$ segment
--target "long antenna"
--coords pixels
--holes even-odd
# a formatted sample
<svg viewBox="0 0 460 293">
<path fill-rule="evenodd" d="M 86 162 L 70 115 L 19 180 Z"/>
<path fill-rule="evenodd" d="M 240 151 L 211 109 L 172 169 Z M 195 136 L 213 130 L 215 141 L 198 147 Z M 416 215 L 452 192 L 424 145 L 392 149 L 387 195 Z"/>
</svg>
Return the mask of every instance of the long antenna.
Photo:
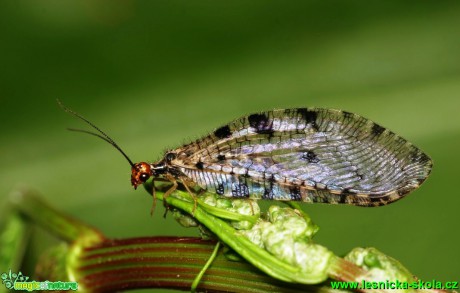
<svg viewBox="0 0 460 293">
<path fill-rule="evenodd" d="M 68 130 L 90 134 L 98 137 L 107 142 L 117 149 L 127 160 L 131 166 L 133 168 L 134 164 L 121 148 L 104 132 L 101 130 L 91 122 L 76 112 L 72 110 L 64 105 L 62 103 L 58 98 L 57 100 L 58 105 L 66 112 L 69 113 L 85 122 L 86 123 L 99 132 L 100 133 L 95 133 L 90 131 L 78 129 L 70 128 L 68 128 Z"/>
</svg>

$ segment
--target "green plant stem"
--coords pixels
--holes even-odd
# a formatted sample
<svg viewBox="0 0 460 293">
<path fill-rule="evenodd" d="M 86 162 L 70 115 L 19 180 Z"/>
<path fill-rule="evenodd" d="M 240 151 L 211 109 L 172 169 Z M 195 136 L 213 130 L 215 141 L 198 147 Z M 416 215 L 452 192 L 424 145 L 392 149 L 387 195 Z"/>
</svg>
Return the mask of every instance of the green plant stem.
<svg viewBox="0 0 460 293">
<path fill-rule="evenodd" d="M 66 215 L 65 214 L 54 209 L 40 199 L 37 195 L 30 191 L 18 191 L 11 194 L 11 199 L 16 209 L 20 211 L 21 214 L 67 242 L 83 241 L 87 244 L 98 242 L 106 238 L 98 230 Z"/>
<path fill-rule="evenodd" d="M 197 288 L 203 277 L 203 276 L 214 261 L 216 257 L 219 250 L 220 246 L 221 243 L 218 241 L 215 246 L 213 251 L 210 257 L 206 263 L 202 268 L 192 283 L 191 288 L 191 293 L 195 293 Z"/>
<path fill-rule="evenodd" d="M 271 276 L 281 280 L 291 282 L 295 279 L 301 279 L 306 283 L 312 283 L 307 277 L 300 275 L 300 269 L 293 267 L 278 259 L 266 251 L 258 247 L 245 237 L 238 235 L 238 232 L 224 221 L 205 212 L 199 205 L 195 208 L 193 200 L 188 193 L 181 191 L 175 191 L 177 192 L 163 199 L 163 193 L 156 191 L 157 200 L 165 200 L 168 205 L 178 208 L 190 214 L 198 221 L 204 225 L 212 232 L 217 235 L 223 242 L 252 264 Z"/>
<path fill-rule="evenodd" d="M 360 281 L 365 279 L 366 271 L 352 263 L 343 259 L 344 258 L 335 257 L 332 261 L 329 272 L 330 278 L 338 281 L 349 282 L 353 282 Z M 381 293 L 388 292 L 387 290 L 374 289 L 372 292 Z M 364 292 L 368 292 L 370 291 L 365 289 L 361 289 L 356 291 Z"/>
<path fill-rule="evenodd" d="M 226 222 L 204 211 L 199 205 L 195 207 L 193 199 L 189 193 L 177 189 L 176 192 L 163 199 L 163 193 L 156 192 L 158 200 L 162 200 L 166 201 L 168 205 L 181 209 L 191 215 L 212 232 L 217 235 L 220 240 L 231 248 L 253 265 L 273 277 L 283 281 L 310 284 L 319 283 L 315 278 L 311 279 L 309 275 L 301 272 L 300 270 L 276 258 L 268 252 L 253 244 L 250 240 L 243 236 Z M 327 272 L 330 279 L 339 281 L 350 282 L 360 281 L 368 278 L 366 270 L 338 256 L 334 256 L 331 261 Z M 359 289 L 356 291 L 365 292 L 388 292 L 391 290 Z M 413 290 L 417 292 L 425 291 L 436 292 L 449 292 L 446 290 Z M 145 184 L 147 191 L 151 192 L 152 185 Z M 295 203 L 290 205 L 296 208 L 300 208 Z"/>
<path fill-rule="evenodd" d="M 123 290 L 144 288 L 171 288 L 189 291 L 193 282 L 208 261 L 216 245 L 215 241 L 207 241 L 196 238 L 158 237 L 149 237 L 118 240 L 107 240 L 96 246 L 86 248 L 79 256 L 75 271 L 81 288 L 91 292 L 111 292 L 123 289 Z M 221 253 L 219 253 L 206 271 L 197 287 L 198 291 L 219 292 L 225 291 L 238 292 L 330 292 L 329 288 L 320 286 L 314 286 L 284 283 L 269 277 L 245 262 L 231 262 Z"/>
<path fill-rule="evenodd" d="M 40 275 L 44 280 L 58 276 L 63 281 L 78 281 L 80 289 L 90 292 L 109 292 L 132 289 L 147 288 L 172 288 L 190 291 L 193 282 L 206 264 L 210 264 L 197 288 L 199 291 L 218 292 L 224 291 L 235 292 L 334 292 L 328 286 L 295 284 L 297 279 L 305 283 L 311 282 L 308 275 L 302 276 L 298 269 L 278 259 L 266 251 L 257 246 L 241 235 L 226 222 L 204 211 L 199 205 L 195 208 L 193 199 L 185 192 L 179 191 L 164 199 L 162 192 L 157 192 L 158 200 L 165 200 L 170 207 L 178 208 L 192 215 L 201 223 L 218 236 L 220 240 L 248 261 L 230 261 L 220 251 L 212 263 L 208 261 L 215 247 L 215 242 L 194 238 L 166 237 L 153 237 L 115 240 L 106 238 L 97 230 L 77 220 L 71 218 L 51 208 L 31 192 L 16 193 L 12 198 L 15 209 L 22 215 L 71 244 L 58 247 L 47 255 L 41 266 L 36 267 L 42 271 Z M 364 279 L 367 271 L 335 255 L 328 268 L 329 277 L 334 280 L 355 282 Z M 388 292 L 388 290 L 359 290 L 363 292 Z M 422 290 L 426 292 L 448 292 L 443 290 Z"/>
<path fill-rule="evenodd" d="M 37 275 L 46 280 L 77 281 L 80 289 L 89 292 L 109 292 L 145 288 L 172 288 L 189 291 L 193 282 L 208 261 L 215 247 L 216 242 L 193 238 L 169 237 L 152 237 L 128 239 L 108 239 L 95 229 L 52 208 L 41 200 L 35 193 L 23 191 L 12 195 L 13 206 L 23 216 L 64 240 L 71 245 L 60 245 L 47 252 L 37 266 Z M 218 292 L 226 291 L 231 292 L 318 292 L 331 293 L 330 288 L 323 286 L 312 286 L 286 283 L 270 277 L 244 261 L 230 261 L 222 253 L 218 253 L 214 261 L 210 264 L 197 288 L 199 291 Z"/>
<path fill-rule="evenodd" d="M 15 210 L 11 212 L 7 212 L 7 217 L 0 233 L 0 268 L 3 270 L 2 273 L 9 269 L 14 271 L 18 271 L 23 260 L 27 246 L 28 240 L 30 237 L 30 230 L 23 219 Z M 9 292 L 9 290 L 4 286 L 0 286 L 0 293 Z"/>
<path fill-rule="evenodd" d="M 288 282 L 294 282 L 308 284 L 318 283 L 317 279 L 301 272 L 299 268 L 293 266 L 275 257 L 268 252 L 254 244 L 250 240 L 243 236 L 226 222 L 216 217 L 209 214 L 201 209 L 200 204 L 195 208 L 193 200 L 189 194 L 182 191 L 178 190 L 166 198 L 163 198 L 163 193 L 157 191 L 156 195 L 158 200 L 165 200 L 168 205 L 178 208 L 192 215 L 198 221 L 204 225 L 212 232 L 217 235 L 219 239 L 256 267 L 275 278 Z M 353 275 L 347 280 L 352 281 L 359 279 L 359 275 Z M 355 266 L 357 272 L 359 268 L 349 262 L 349 266 Z M 151 191 L 151 186 L 147 185 L 147 190 Z M 331 278 L 335 276 L 330 274 Z"/>
</svg>

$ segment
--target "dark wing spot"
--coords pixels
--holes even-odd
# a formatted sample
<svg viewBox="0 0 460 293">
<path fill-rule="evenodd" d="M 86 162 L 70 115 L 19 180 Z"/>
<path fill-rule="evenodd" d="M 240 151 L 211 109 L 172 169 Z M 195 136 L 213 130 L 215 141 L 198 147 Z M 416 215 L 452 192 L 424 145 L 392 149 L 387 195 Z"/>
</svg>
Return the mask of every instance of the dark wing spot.
<svg viewBox="0 0 460 293">
<path fill-rule="evenodd" d="M 348 195 L 344 193 L 343 193 L 339 195 L 341 196 L 340 197 L 338 202 L 342 204 L 345 204 L 346 202 L 346 198 L 347 200 Z"/>
<path fill-rule="evenodd" d="M 354 114 L 350 112 L 346 111 L 342 111 L 342 113 L 345 119 L 349 119 L 348 120 L 353 118 L 354 116 Z"/>
<path fill-rule="evenodd" d="M 424 164 L 431 161 L 431 160 L 426 154 L 419 150 L 413 150 L 413 151 L 410 156 L 410 159 L 412 163 L 419 163 Z"/>
<path fill-rule="evenodd" d="M 413 163 L 417 163 L 419 161 L 420 157 L 420 153 L 417 149 L 413 148 L 411 150 L 410 156 L 409 154 L 410 160 Z"/>
<path fill-rule="evenodd" d="M 186 156 L 191 156 L 195 153 L 194 152 L 191 148 L 190 150 L 186 150 L 185 152 Z"/>
<path fill-rule="evenodd" d="M 298 109 L 297 110 L 298 114 L 301 115 L 302 119 L 304 119 L 307 123 L 311 125 L 311 127 L 317 131 L 319 130 L 319 128 L 316 122 L 317 118 L 317 112 L 309 110 L 306 108 L 300 108 Z"/>
<path fill-rule="evenodd" d="M 244 178 L 250 178 L 252 177 L 248 174 L 248 170 L 246 170 L 245 174 L 242 174 L 241 177 Z"/>
<path fill-rule="evenodd" d="M 203 162 L 199 162 L 195 164 L 196 168 L 202 170 L 204 167 Z"/>
<path fill-rule="evenodd" d="M 374 136 L 378 136 L 379 135 L 385 131 L 385 128 L 375 123 L 374 124 L 372 127 L 371 131 Z"/>
<path fill-rule="evenodd" d="M 372 197 L 368 196 L 365 198 L 373 204 L 371 205 L 378 206 L 384 205 L 386 204 L 385 201 L 381 200 L 383 199 L 379 197 Z"/>
<path fill-rule="evenodd" d="M 264 189 L 264 193 L 262 197 L 264 199 L 273 199 L 274 197 L 274 191 L 273 193 L 274 183 L 276 182 L 275 178 L 273 174 L 271 174 L 270 177 L 266 178 L 266 180 L 269 184 L 269 186 L 266 186 Z M 265 178 L 265 173 L 264 176 Z"/>
<path fill-rule="evenodd" d="M 224 161 L 225 159 L 225 155 L 220 154 L 217 156 L 217 160 L 220 161 Z"/>
<path fill-rule="evenodd" d="M 216 130 L 215 129 L 214 135 L 219 138 L 221 139 L 230 137 L 231 135 L 231 131 L 228 125 L 226 125 L 221 127 Z"/>
<path fill-rule="evenodd" d="M 257 133 L 262 134 L 270 134 L 274 132 L 272 128 L 272 121 L 264 114 L 253 114 L 248 116 L 248 119 L 250 126 L 254 128 Z"/>
<path fill-rule="evenodd" d="M 273 192 L 271 188 L 265 188 L 264 191 L 264 195 L 263 193 L 262 199 L 265 199 L 272 200 L 274 196 Z"/>
<path fill-rule="evenodd" d="M 313 151 L 307 151 L 302 154 L 301 159 L 308 161 L 310 163 L 318 163 L 320 161 L 317 156 Z"/>
<path fill-rule="evenodd" d="M 225 192 L 223 183 L 219 183 L 216 189 L 216 194 L 220 195 L 224 195 L 224 191 Z"/>
<path fill-rule="evenodd" d="M 300 201 L 301 199 L 300 187 L 296 186 L 292 187 L 289 188 L 289 193 L 292 200 L 295 200 Z"/>
<path fill-rule="evenodd" d="M 276 180 L 273 174 L 271 174 L 270 177 L 266 178 L 266 180 L 271 184 L 275 183 L 276 181 Z"/>
<path fill-rule="evenodd" d="M 248 116 L 248 120 L 251 127 L 258 128 L 260 127 L 258 126 L 264 126 L 268 121 L 268 117 L 264 114 L 252 114 Z"/>
<path fill-rule="evenodd" d="M 432 164 L 431 158 L 427 155 L 425 153 L 421 152 L 419 160 L 419 162 L 423 164 L 427 164 L 429 166 L 433 165 Z"/>
<path fill-rule="evenodd" d="M 235 197 L 249 197 L 249 189 L 247 185 L 247 184 L 240 182 L 238 183 L 234 183 L 232 187 L 232 196 Z"/>
</svg>

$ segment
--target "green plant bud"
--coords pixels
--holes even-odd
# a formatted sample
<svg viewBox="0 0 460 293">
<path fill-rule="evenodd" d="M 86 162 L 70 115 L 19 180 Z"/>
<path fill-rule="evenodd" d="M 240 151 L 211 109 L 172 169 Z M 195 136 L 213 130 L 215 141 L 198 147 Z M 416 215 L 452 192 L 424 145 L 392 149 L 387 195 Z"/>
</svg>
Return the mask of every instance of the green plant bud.
<svg viewBox="0 0 460 293">
<path fill-rule="evenodd" d="M 219 208 L 230 210 L 233 208 L 233 203 L 232 199 L 226 198 L 220 198 L 218 197 L 216 201 L 216 207 Z"/>
<path fill-rule="evenodd" d="M 295 253 L 294 264 L 295 265 L 300 267 L 303 273 L 310 276 L 310 278 L 316 277 L 317 279 L 324 280 L 328 278 L 329 265 L 334 254 L 326 248 L 320 245 L 312 243 L 307 243 L 299 241 L 295 241 L 294 244 L 293 249 Z"/>
<path fill-rule="evenodd" d="M 206 204 L 210 206 L 211 206 L 215 207 L 217 204 L 217 199 L 218 199 L 216 195 L 215 194 L 207 193 L 199 198 Z"/>
<path fill-rule="evenodd" d="M 260 215 L 260 208 L 258 204 L 254 201 L 252 200 L 245 200 L 237 199 L 231 201 L 233 207 L 227 210 L 243 215 L 247 215 L 249 216 L 256 215 Z M 238 230 L 246 230 L 251 229 L 254 225 L 254 224 L 248 221 L 231 221 L 231 226 Z"/>
<path fill-rule="evenodd" d="M 393 258 L 386 255 L 374 248 L 354 248 L 345 258 L 345 259 L 367 270 L 369 272 L 362 278 L 364 279 L 378 281 L 383 281 L 390 280 L 388 281 L 412 282 L 413 280 L 412 275 L 403 265 Z"/>
<path fill-rule="evenodd" d="M 316 225 L 308 224 L 306 219 L 290 208 L 282 208 L 278 206 L 270 206 L 267 216 L 268 221 L 259 220 L 257 224 L 250 230 L 246 231 L 241 231 L 251 242 L 266 250 L 279 259 L 295 267 L 300 268 L 302 275 L 308 275 L 309 280 L 313 282 L 320 282 L 327 279 L 329 266 L 333 257 L 333 253 L 321 245 L 311 243 L 311 237 L 317 230 Z"/>
<path fill-rule="evenodd" d="M 253 243 L 261 248 L 264 248 L 264 245 L 262 237 L 262 231 L 263 231 L 269 228 L 268 227 L 272 226 L 272 224 L 268 222 L 263 220 L 259 220 L 252 228 L 253 229 L 241 231 L 240 232 Z"/>
<path fill-rule="evenodd" d="M 293 235 L 291 237 L 310 238 L 318 231 L 317 226 L 313 224 L 298 213 L 294 210 L 290 208 L 282 208 L 278 206 L 274 205 L 269 208 L 268 213 L 268 217 L 269 221 L 278 226 L 282 230 Z"/>
<path fill-rule="evenodd" d="M 281 226 L 271 225 L 271 226 L 263 230 L 261 236 L 265 249 L 280 259 L 290 264 L 301 268 L 302 272 L 309 274 L 316 274 L 320 279 L 327 278 L 328 267 L 330 260 L 333 254 L 323 246 L 317 244 L 311 243 L 309 239 L 304 237 L 299 237 L 292 233 L 293 230 L 285 229 Z"/>
<path fill-rule="evenodd" d="M 260 208 L 256 201 L 252 200 L 244 200 L 238 199 L 236 200 L 232 200 L 232 207 L 234 210 L 234 212 L 245 215 L 249 215 L 250 216 L 260 214 Z"/>
</svg>

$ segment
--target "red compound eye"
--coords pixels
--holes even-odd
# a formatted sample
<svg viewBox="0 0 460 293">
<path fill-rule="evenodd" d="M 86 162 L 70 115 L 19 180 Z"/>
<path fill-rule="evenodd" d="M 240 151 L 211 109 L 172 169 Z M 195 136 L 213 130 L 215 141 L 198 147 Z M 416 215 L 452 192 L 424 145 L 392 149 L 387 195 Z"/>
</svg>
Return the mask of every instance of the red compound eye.
<svg viewBox="0 0 460 293">
<path fill-rule="evenodd" d="M 150 175 L 146 173 L 141 173 L 139 177 L 140 181 L 144 182 L 148 180 L 150 176 Z"/>
</svg>

